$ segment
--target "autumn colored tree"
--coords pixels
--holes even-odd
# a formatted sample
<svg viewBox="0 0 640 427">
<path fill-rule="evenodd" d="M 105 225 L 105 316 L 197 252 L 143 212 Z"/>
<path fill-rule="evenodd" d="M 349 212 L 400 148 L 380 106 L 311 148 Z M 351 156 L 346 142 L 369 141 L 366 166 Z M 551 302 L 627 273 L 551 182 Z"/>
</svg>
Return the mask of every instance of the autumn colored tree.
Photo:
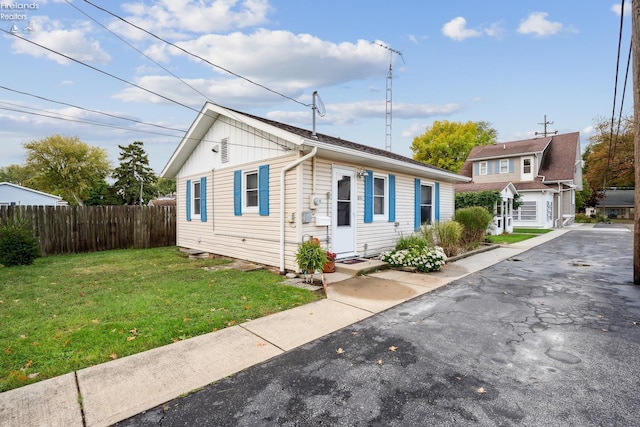
<svg viewBox="0 0 640 427">
<path fill-rule="evenodd" d="M 611 128 L 611 120 L 600 118 L 595 120 L 595 132 L 589 139 L 589 143 L 583 156 L 585 163 L 584 176 L 591 189 L 601 189 L 605 187 L 634 187 L 634 131 L 633 120 L 632 116 L 622 117 L 621 123 L 614 123 L 613 134 Z"/>
<path fill-rule="evenodd" d="M 26 166 L 35 172 L 35 176 L 29 181 L 31 188 L 50 193 L 60 195 L 70 204 L 82 205 L 84 200 L 88 195 L 88 190 L 107 177 L 110 171 L 110 166 L 106 151 L 100 148 L 91 146 L 80 141 L 78 137 L 69 137 L 58 135 L 54 135 L 40 140 L 36 140 L 23 144 L 27 151 Z"/>
<path fill-rule="evenodd" d="M 425 133 L 415 138 L 412 143 L 413 159 L 458 173 L 462 167 L 473 147 L 483 145 L 494 144 L 497 140 L 497 131 L 491 127 L 490 123 L 483 121 L 474 122 L 470 121 L 465 123 L 459 122 L 434 121 L 431 127 L 427 128 Z"/>
</svg>

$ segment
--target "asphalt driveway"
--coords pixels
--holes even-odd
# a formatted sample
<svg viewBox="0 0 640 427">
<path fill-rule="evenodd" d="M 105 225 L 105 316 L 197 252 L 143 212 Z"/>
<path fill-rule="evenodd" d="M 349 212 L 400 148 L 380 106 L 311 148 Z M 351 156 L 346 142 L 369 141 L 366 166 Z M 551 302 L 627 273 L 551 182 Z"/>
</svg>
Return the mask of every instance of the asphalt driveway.
<svg viewBox="0 0 640 427">
<path fill-rule="evenodd" d="M 118 424 L 122 426 L 247 426 L 274 425 L 297 426 L 522 425 L 533 426 L 640 425 L 640 286 L 632 285 L 632 232 L 594 229 L 571 232 L 519 255 L 289 352 L 205 388 Z"/>
</svg>

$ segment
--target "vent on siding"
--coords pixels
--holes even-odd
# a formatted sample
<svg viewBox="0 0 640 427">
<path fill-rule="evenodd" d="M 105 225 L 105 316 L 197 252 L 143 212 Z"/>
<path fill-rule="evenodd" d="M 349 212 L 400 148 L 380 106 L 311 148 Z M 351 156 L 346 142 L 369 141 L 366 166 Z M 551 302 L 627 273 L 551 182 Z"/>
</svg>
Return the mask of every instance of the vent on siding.
<svg viewBox="0 0 640 427">
<path fill-rule="evenodd" d="M 230 162 L 229 161 L 228 142 L 228 138 L 223 138 L 221 141 L 221 162 L 224 163 Z"/>
</svg>

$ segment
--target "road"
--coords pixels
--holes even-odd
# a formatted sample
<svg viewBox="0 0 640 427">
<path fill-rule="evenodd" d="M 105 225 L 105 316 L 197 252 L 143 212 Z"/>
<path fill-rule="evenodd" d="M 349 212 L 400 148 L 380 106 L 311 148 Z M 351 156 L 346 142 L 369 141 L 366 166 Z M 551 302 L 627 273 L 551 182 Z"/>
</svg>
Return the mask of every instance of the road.
<svg viewBox="0 0 640 427">
<path fill-rule="evenodd" d="M 519 255 L 301 347 L 196 392 L 122 422 L 118 426 L 416 426 L 515 425 L 538 426 L 640 425 L 640 286 L 633 286 L 632 234 L 625 230 L 573 231 Z"/>
</svg>

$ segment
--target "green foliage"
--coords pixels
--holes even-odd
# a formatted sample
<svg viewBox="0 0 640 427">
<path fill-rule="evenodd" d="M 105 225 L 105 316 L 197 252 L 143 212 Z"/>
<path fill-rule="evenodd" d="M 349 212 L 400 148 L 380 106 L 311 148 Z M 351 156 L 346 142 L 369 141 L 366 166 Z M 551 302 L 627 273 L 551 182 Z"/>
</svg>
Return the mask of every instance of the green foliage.
<svg viewBox="0 0 640 427">
<path fill-rule="evenodd" d="M 141 204 L 155 197 L 156 191 L 155 185 L 157 178 L 152 170 L 149 166 L 149 160 L 143 146 L 143 142 L 136 141 L 126 146 L 120 146 L 119 166 L 114 169 L 112 176 L 115 180 L 113 187 L 124 203 L 130 205 Z"/>
<path fill-rule="evenodd" d="M 436 222 L 430 227 L 423 228 L 423 233 L 432 246 L 438 246 L 442 247 L 447 257 L 455 256 L 457 254 L 461 237 L 462 237 L 463 227 L 461 224 L 455 221 L 450 221 L 446 222 Z"/>
<path fill-rule="evenodd" d="M 62 196 L 71 205 L 82 204 L 84 199 L 88 197 L 89 189 L 107 177 L 110 170 L 110 166 L 106 150 L 96 147 L 92 147 L 80 141 L 78 137 L 67 137 L 59 135 L 55 135 L 39 140 L 23 144 L 27 152 L 26 167 L 36 172 L 35 176 L 29 180 L 30 187 L 42 191 Z"/>
<path fill-rule="evenodd" d="M 170 179 L 159 177 L 156 183 L 156 193 L 158 197 L 163 197 L 175 194 L 176 192 L 176 179 Z"/>
<path fill-rule="evenodd" d="M 475 206 L 471 207 L 459 209 L 455 210 L 454 220 L 463 225 L 463 231 L 461 239 L 461 245 L 468 249 L 471 249 L 476 247 L 483 241 L 487 228 L 491 223 L 493 219 L 492 214 L 486 209 L 479 206 Z"/>
<path fill-rule="evenodd" d="M 501 201 L 501 196 L 499 191 L 480 191 L 478 192 L 463 192 L 455 194 L 455 208 L 460 209 L 478 206 L 485 208 L 489 212 L 494 212 L 496 204 Z"/>
<path fill-rule="evenodd" d="M 25 220 L 10 220 L 0 228 L 0 264 L 8 267 L 22 265 L 29 265 L 33 263 L 34 259 L 40 256 L 40 252 L 39 243 L 36 237 L 34 236 L 30 226 Z"/>
<path fill-rule="evenodd" d="M 407 236 L 401 235 L 398 239 L 395 246 L 395 250 L 402 250 L 414 247 L 422 248 L 430 246 L 430 242 L 426 239 L 424 235 L 418 234 L 411 234 Z"/>
<path fill-rule="evenodd" d="M 312 274 L 316 271 L 321 271 L 328 260 L 326 251 L 320 246 L 320 242 L 316 239 L 309 239 L 300 244 L 296 253 L 295 258 L 300 270 L 309 274 Z"/>
<path fill-rule="evenodd" d="M 123 205 L 122 199 L 115 193 L 115 189 L 104 180 L 89 189 L 87 199 L 84 200 L 84 205 L 88 206 L 107 205 Z"/>
<path fill-rule="evenodd" d="M 497 139 L 497 131 L 491 127 L 490 123 L 482 121 L 476 122 L 469 121 L 465 123 L 446 121 L 434 121 L 431 127 L 426 129 L 426 132 L 413 140 L 411 147 L 414 159 L 422 162 L 458 173 L 461 169 L 471 150 L 476 146 L 486 145 L 495 143 Z"/>
<path fill-rule="evenodd" d="M 35 172 L 33 170 L 26 166 L 16 164 L 12 164 L 5 167 L 0 167 L 0 182 L 7 182 L 23 186 L 29 187 L 29 180 L 35 176 Z"/>
<path fill-rule="evenodd" d="M 535 234 L 527 233 L 522 234 L 516 233 L 510 233 L 512 234 L 507 234 L 486 236 L 486 240 L 491 243 L 500 244 L 511 244 L 520 242 L 537 236 Z"/>
<path fill-rule="evenodd" d="M 594 218 L 583 213 L 577 213 L 575 216 L 575 222 L 580 223 L 590 223 L 594 222 Z"/>
</svg>

